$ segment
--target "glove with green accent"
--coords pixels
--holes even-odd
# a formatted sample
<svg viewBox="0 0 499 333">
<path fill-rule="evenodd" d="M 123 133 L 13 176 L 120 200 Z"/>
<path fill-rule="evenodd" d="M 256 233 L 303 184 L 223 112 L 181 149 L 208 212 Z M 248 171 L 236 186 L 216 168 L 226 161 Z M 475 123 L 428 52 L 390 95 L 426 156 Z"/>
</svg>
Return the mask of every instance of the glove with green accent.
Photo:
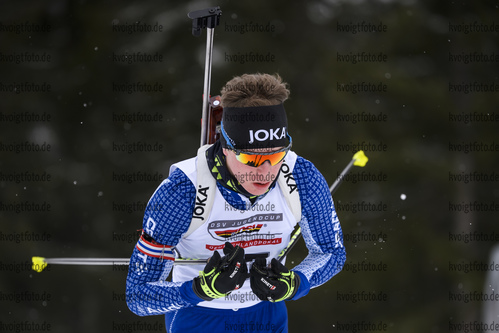
<svg viewBox="0 0 499 333">
<path fill-rule="evenodd" d="M 266 266 L 266 259 L 260 258 L 255 260 L 250 270 L 250 280 L 252 291 L 260 300 L 265 301 L 277 302 L 291 299 L 296 293 L 300 284 L 300 279 L 298 275 L 288 269 L 276 259 L 272 259 L 270 268 Z"/>
<path fill-rule="evenodd" d="M 206 301 L 210 301 L 214 299 L 223 297 L 233 291 L 242 287 L 247 276 L 247 266 L 244 257 L 244 250 L 238 246 L 234 247 L 231 243 L 226 242 L 223 250 L 224 254 L 222 258 L 216 250 L 213 255 L 208 261 L 203 271 L 200 271 L 200 275 L 193 280 L 193 289 L 197 296 Z"/>
</svg>

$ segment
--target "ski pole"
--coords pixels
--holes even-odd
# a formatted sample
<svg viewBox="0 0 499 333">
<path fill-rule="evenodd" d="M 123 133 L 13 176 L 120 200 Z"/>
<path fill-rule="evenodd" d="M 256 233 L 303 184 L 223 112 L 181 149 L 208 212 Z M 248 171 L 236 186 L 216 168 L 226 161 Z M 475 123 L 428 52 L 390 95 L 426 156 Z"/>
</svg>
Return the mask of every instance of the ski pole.
<svg viewBox="0 0 499 333">
<path fill-rule="evenodd" d="M 349 163 L 340 174 L 332 185 L 331 184 L 330 191 L 332 195 L 337 189 L 343 180 L 345 176 L 350 170 L 354 165 L 357 166 L 364 167 L 368 160 L 368 158 L 367 158 L 362 150 L 361 150 L 354 154 L 354 155 L 352 159 Z"/>
<path fill-rule="evenodd" d="M 337 189 L 341 183 L 345 176 L 350 170 L 354 166 L 364 167 L 368 160 L 363 151 L 361 150 L 354 154 L 352 160 L 348 164 L 343 170 L 335 181 L 330 188 L 330 193 L 333 194 Z M 286 248 L 282 250 L 277 259 L 281 262 L 296 244 L 302 235 L 300 226 L 292 236 Z"/>
<path fill-rule="evenodd" d="M 110 266 L 119 265 L 129 265 L 130 258 L 49 258 L 34 256 L 32 259 L 32 269 L 37 272 L 42 272 L 49 264 L 62 265 L 112 265 Z M 174 265 L 191 265 L 203 263 L 207 263 L 207 259 L 188 259 L 180 258 L 174 260 Z"/>
</svg>

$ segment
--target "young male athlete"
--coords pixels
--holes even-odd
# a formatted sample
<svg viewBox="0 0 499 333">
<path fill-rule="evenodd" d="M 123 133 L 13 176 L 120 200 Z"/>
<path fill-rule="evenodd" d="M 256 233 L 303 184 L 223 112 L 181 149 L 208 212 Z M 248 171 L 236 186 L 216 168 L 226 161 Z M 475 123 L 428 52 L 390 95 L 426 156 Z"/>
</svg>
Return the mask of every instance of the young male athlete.
<svg viewBox="0 0 499 333">
<path fill-rule="evenodd" d="M 306 295 L 310 289 L 325 283 L 341 270 L 345 261 L 342 231 L 335 211 L 328 184 L 313 164 L 290 150 L 292 142 L 283 103 L 290 96 L 286 85 L 278 75 L 260 74 L 246 74 L 230 80 L 222 90 L 221 99 L 223 110 L 221 137 L 215 144 L 201 147 L 196 157 L 175 164 L 171 167 L 169 177 L 160 184 L 148 202 L 143 221 L 143 233 L 132 253 L 126 284 L 127 304 L 131 311 L 140 316 L 164 314 L 167 332 L 288 332 L 286 301 L 296 300 Z M 296 223 L 300 225 L 308 251 L 307 257 L 298 265 L 291 269 L 274 258 L 286 247 Z M 174 265 L 175 252 L 184 258 L 211 259 L 204 265 Z M 166 280 L 173 268 L 172 283 Z"/>
</svg>

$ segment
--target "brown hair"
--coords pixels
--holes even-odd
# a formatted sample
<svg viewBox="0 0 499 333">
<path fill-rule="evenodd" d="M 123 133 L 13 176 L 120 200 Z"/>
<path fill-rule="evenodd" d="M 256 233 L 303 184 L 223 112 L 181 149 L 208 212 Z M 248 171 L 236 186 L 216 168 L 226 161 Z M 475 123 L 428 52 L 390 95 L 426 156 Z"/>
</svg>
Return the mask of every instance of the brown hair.
<svg viewBox="0 0 499 333">
<path fill-rule="evenodd" d="M 221 91 L 221 103 L 223 107 L 245 107 L 260 106 L 275 105 L 283 103 L 288 98 L 290 93 L 287 83 L 283 82 L 281 77 L 277 74 L 273 75 L 256 73 L 257 74 L 245 74 L 235 77 L 228 81 Z"/>
</svg>

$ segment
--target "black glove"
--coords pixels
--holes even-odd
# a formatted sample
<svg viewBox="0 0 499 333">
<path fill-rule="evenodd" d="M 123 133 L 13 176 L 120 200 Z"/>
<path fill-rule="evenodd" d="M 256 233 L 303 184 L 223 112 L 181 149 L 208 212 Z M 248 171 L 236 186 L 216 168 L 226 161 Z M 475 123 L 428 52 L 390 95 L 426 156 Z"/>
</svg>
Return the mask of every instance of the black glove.
<svg viewBox="0 0 499 333">
<path fill-rule="evenodd" d="M 288 269 L 276 259 L 272 259 L 270 268 L 266 266 L 266 260 L 262 258 L 258 258 L 253 264 L 250 271 L 250 280 L 252 291 L 260 300 L 265 301 L 277 302 L 289 299 L 291 299 L 296 293 L 300 284 L 300 279 L 298 275 Z"/>
<path fill-rule="evenodd" d="M 225 256 L 221 258 L 217 250 L 209 260 L 203 271 L 200 271 L 200 275 L 194 279 L 193 285 L 193 289 L 197 296 L 207 301 L 223 297 L 233 291 L 242 287 L 247 276 L 247 266 L 244 257 L 244 250 L 238 246 L 234 247 L 231 243 L 226 242 L 223 251 Z"/>
</svg>

